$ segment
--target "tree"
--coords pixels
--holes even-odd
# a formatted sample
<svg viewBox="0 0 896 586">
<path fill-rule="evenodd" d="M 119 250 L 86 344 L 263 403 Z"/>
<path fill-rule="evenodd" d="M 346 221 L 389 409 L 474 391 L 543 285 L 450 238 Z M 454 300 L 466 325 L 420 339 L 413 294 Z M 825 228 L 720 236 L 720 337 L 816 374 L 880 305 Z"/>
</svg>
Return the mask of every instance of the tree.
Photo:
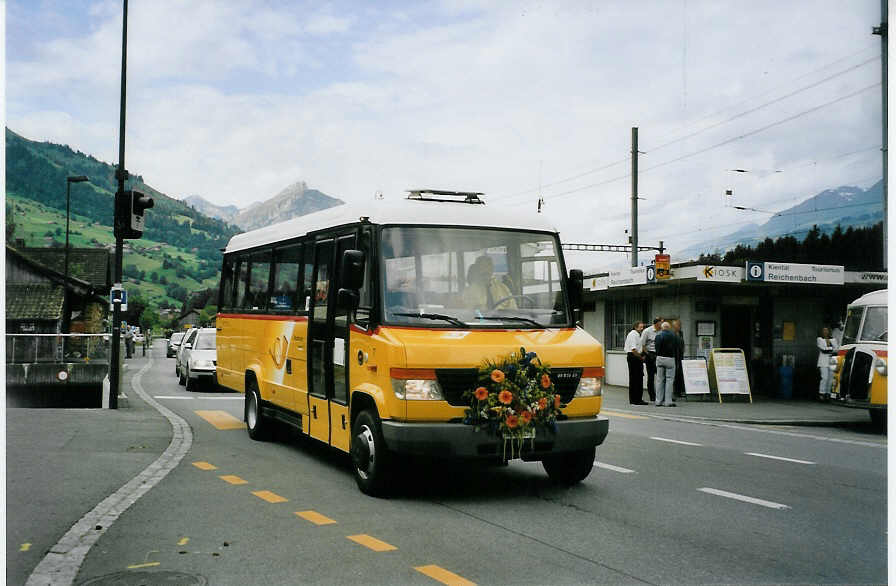
<svg viewBox="0 0 896 586">
<path fill-rule="evenodd" d="M 200 310 L 199 315 L 199 319 L 200 323 L 204 325 L 210 323 L 212 318 L 216 317 L 217 311 L 217 306 L 209 304 Z"/>
</svg>

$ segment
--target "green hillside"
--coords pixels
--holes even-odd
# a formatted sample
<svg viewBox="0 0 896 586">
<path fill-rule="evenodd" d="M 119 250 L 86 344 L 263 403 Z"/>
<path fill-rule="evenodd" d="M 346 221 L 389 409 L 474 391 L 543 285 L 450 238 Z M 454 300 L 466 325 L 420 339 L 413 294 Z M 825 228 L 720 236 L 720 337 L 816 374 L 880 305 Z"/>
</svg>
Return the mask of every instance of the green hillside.
<svg viewBox="0 0 896 586">
<path fill-rule="evenodd" d="M 87 174 L 91 182 L 72 185 L 70 243 L 72 247 L 111 247 L 115 244 L 112 227 L 114 194 L 117 189 L 113 166 L 63 145 L 29 141 L 6 128 L 6 189 L 7 241 L 22 239 L 27 246 L 63 246 L 65 241 L 66 176 Z M 241 229 L 205 215 L 147 185 L 139 175 L 133 173 L 125 188 L 141 191 L 154 198 L 156 207 L 148 210 L 144 238 L 126 241 L 123 258 L 124 282 L 131 295 L 135 294 L 157 307 L 180 306 L 191 292 L 218 285 L 222 247 Z"/>
</svg>

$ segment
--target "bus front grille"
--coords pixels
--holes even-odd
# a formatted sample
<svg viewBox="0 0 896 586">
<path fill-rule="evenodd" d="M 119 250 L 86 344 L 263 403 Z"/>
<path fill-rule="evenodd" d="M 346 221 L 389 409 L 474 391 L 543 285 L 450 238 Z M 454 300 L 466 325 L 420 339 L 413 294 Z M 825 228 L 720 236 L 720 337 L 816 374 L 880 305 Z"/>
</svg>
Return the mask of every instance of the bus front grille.
<svg viewBox="0 0 896 586">
<path fill-rule="evenodd" d="M 478 370 L 474 368 L 467 369 L 435 369 L 436 376 L 446 401 L 453 406 L 466 406 L 470 404 L 462 399 L 464 393 L 475 388 L 478 382 Z M 553 368 L 550 375 L 556 391 L 561 397 L 561 401 L 565 404 L 571 401 L 578 387 L 582 372 L 582 368 Z"/>
</svg>

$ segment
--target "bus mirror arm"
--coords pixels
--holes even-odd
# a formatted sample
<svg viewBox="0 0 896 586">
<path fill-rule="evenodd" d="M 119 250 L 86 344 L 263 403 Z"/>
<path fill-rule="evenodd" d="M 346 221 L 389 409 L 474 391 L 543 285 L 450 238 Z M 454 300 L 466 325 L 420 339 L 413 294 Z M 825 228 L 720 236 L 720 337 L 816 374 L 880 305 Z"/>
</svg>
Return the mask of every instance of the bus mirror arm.
<svg viewBox="0 0 896 586">
<path fill-rule="evenodd" d="M 345 308 L 353 312 L 358 307 L 360 296 L 358 290 L 344 288 L 340 288 L 337 292 L 337 304 L 341 307 Z"/>
<path fill-rule="evenodd" d="M 569 291 L 569 302 L 571 307 L 574 312 L 581 312 L 583 305 L 583 283 L 584 279 L 582 270 L 577 269 L 570 269 L 568 283 Z"/>
</svg>

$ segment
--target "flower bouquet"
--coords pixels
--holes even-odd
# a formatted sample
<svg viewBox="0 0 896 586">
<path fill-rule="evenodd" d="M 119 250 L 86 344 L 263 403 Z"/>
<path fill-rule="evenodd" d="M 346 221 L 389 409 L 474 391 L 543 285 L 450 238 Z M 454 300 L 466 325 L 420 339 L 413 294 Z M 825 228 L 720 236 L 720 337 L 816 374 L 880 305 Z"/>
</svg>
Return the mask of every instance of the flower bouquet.
<svg viewBox="0 0 896 586">
<path fill-rule="evenodd" d="M 561 403 L 561 396 L 556 394 L 550 375 L 550 368 L 541 362 L 535 352 L 526 352 L 525 348 L 520 348 L 519 352 L 496 360 L 486 360 L 479 369 L 478 386 L 465 392 L 463 396 L 470 406 L 465 413 L 464 423 L 486 429 L 504 439 L 504 460 L 508 443 L 510 444 L 512 459 L 514 447 L 520 452 L 526 439 L 531 439 L 533 447 L 536 427 L 556 431 L 556 420 Z"/>
</svg>

